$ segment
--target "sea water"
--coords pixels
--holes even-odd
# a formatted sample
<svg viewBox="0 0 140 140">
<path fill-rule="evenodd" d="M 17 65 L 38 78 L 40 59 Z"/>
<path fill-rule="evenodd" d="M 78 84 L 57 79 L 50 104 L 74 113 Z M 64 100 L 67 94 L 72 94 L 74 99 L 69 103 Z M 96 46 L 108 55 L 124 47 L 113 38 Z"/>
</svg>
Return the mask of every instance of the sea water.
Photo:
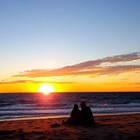
<svg viewBox="0 0 140 140">
<path fill-rule="evenodd" d="M 44 95 L 40 93 L 6 93 L 0 94 L 0 120 L 17 119 L 21 118 L 42 117 L 48 117 L 69 116 L 74 104 L 78 104 L 80 110 L 80 103 L 81 101 L 85 101 L 92 111 L 94 116 L 98 115 L 102 115 L 113 114 L 113 115 L 118 114 L 139 113 L 140 113 L 140 92 L 109 92 L 103 92 L 95 93 L 97 92 L 89 93 L 86 92 L 82 93 L 77 93 L 71 92 L 73 93 L 52 93 L 48 95 Z"/>
</svg>

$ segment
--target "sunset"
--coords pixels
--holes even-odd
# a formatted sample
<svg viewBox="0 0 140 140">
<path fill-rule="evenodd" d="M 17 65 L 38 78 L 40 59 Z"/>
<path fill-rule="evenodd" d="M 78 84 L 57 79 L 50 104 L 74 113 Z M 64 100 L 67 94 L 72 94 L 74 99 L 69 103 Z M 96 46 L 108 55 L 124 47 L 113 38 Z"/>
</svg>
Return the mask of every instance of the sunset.
<svg viewBox="0 0 140 140">
<path fill-rule="evenodd" d="M 1 85 L 0 92 L 37 92 L 39 87 L 40 87 L 40 84 L 49 84 L 55 87 L 55 91 L 58 92 L 75 92 L 73 91 L 80 92 L 92 92 L 101 91 L 99 92 L 108 91 L 139 91 L 140 89 L 139 85 L 140 83 L 140 65 L 139 67 L 140 59 L 140 52 L 134 52 L 134 53 L 111 56 L 99 59 L 86 61 L 81 63 L 66 66 L 58 68 L 48 69 L 35 69 L 22 71 L 14 75 L 8 76 L 4 78 L 6 79 L 1 80 L 0 85 Z"/>
<path fill-rule="evenodd" d="M 38 91 L 46 95 L 50 94 L 55 91 L 54 87 L 50 85 L 45 84 L 40 86 Z"/>
<path fill-rule="evenodd" d="M 140 0 L 0 0 L 0 92 L 0 139 L 4 140 L 11 139 L 20 139 L 20 134 L 26 139 L 30 140 L 43 139 L 41 140 L 61 138 L 74 140 L 81 139 L 93 139 L 97 140 L 104 139 L 140 139 L 139 131 L 140 125 L 137 121 L 140 111 Z M 25 121 L 24 126 L 9 121 L 19 122 Z M 79 114 L 73 117 L 75 109 Z M 72 125 L 78 125 L 79 129 L 75 129 Z M 133 127 L 127 122 L 133 122 Z M 91 128 L 83 128 L 83 126 L 90 126 Z M 102 129 L 95 129 L 95 125 Z M 71 130 L 67 127 L 72 124 Z M 44 118 L 44 124 L 40 123 Z M 31 125 L 27 122 L 32 120 Z M 87 132 L 85 137 L 83 132 Z M 80 117 L 73 120 L 76 116 Z M 35 123 L 34 119 L 38 119 Z M 87 117 L 87 114 L 92 115 Z M 37 131 L 35 126 L 38 126 Z M 101 128 L 102 125 L 106 128 Z M 92 133 L 92 128 L 95 133 Z M 103 134 L 101 137 L 99 133 Z M 125 126 L 121 123 L 124 122 Z"/>
<path fill-rule="evenodd" d="M 92 0 L 79 2 L 79 0 L 75 1 L 64 1 L 62 0 L 53 2 L 43 0 L 40 2 L 36 0 L 34 1 L 15 1 L 1 1 L 1 25 L 0 27 L 2 40 L 0 44 L 1 48 L 0 55 L 1 71 L 0 80 L 0 92 L 37 92 L 40 84 L 51 84 L 57 87 L 55 91 L 62 92 L 68 92 L 73 91 L 84 92 L 88 91 L 92 92 L 97 91 L 139 91 L 140 89 L 139 85 L 140 81 L 140 43 L 138 38 L 140 31 L 139 22 L 140 24 L 138 0 L 132 3 L 131 0 L 127 1 L 107 1 L 109 2 Z M 54 6 L 56 10 L 52 10 Z"/>
</svg>

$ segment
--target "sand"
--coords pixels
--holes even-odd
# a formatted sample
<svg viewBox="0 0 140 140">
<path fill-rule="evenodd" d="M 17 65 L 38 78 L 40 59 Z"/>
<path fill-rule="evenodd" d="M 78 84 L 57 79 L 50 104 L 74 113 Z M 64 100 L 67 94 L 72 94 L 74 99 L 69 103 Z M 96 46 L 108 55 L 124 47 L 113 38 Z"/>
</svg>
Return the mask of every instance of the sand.
<svg viewBox="0 0 140 140">
<path fill-rule="evenodd" d="M 95 118 L 96 124 L 97 122 L 96 126 L 92 127 L 77 126 L 63 125 L 61 123 L 62 119 L 66 120 L 68 118 L 60 118 L 40 119 L 24 120 L 8 121 L 0 122 L 0 140 L 140 140 L 140 114 L 133 114 L 129 115 L 125 115 L 96 116 Z"/>
</svg>

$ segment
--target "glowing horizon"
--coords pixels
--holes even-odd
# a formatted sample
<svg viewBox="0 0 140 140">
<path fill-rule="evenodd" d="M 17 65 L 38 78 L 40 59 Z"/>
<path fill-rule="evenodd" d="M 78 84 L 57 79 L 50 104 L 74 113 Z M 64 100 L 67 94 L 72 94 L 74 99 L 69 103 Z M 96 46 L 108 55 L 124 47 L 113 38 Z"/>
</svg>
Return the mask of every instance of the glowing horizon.
<svg viewBox="0 0 140 140">
<path fill-rule="evenodd" d="M 135 52 L 135 53 L 119 55 L 110 57 L 108 57 L 96 60 L 88 61 L 82 63 L 64 67 L 56 69 L 46 70 L 48 69 L 39 69 L 22 72 L 16 75 L 13 75 L 5 80 L 0 82 L 0 92 L 34 92 L 38 92 L 38 88 L 39 88 L 41 84 L 47 84 L 51 85 L 56 88 L 55 89 L 56 92 L 80 92 L 113 91 L 140 91 L 139 87 L 140 81 L 138 77 L 139 77 L 140 73 L 140 68 L 139 64 L 140 60 L 140 54 L 139 52 Z"/>
</svg>

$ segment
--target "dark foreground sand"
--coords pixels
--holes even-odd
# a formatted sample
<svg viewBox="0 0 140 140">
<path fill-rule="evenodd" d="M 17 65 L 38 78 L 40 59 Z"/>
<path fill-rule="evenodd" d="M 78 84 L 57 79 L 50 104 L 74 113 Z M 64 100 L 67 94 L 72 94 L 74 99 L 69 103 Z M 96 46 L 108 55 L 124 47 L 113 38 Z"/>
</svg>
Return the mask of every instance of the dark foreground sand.
<svg viewBox="0 0 140 140">
<path fill-rule="evenodd" d="M 22 120 L 10 121 L 0 122 L 0 140 L 140 140 L 140 114 L 135 114 L 131 115 L 127 115 L 107 116 L 99 116 L 95 117 L 95 118 L 97 125 L 94 127 L 71 126 L 67 125 L 61 125 L 61 123 L 62 119 L 67 119 L 65 118 L 60 118 L 42 119 L 26 120 Z"/>
</svg>

